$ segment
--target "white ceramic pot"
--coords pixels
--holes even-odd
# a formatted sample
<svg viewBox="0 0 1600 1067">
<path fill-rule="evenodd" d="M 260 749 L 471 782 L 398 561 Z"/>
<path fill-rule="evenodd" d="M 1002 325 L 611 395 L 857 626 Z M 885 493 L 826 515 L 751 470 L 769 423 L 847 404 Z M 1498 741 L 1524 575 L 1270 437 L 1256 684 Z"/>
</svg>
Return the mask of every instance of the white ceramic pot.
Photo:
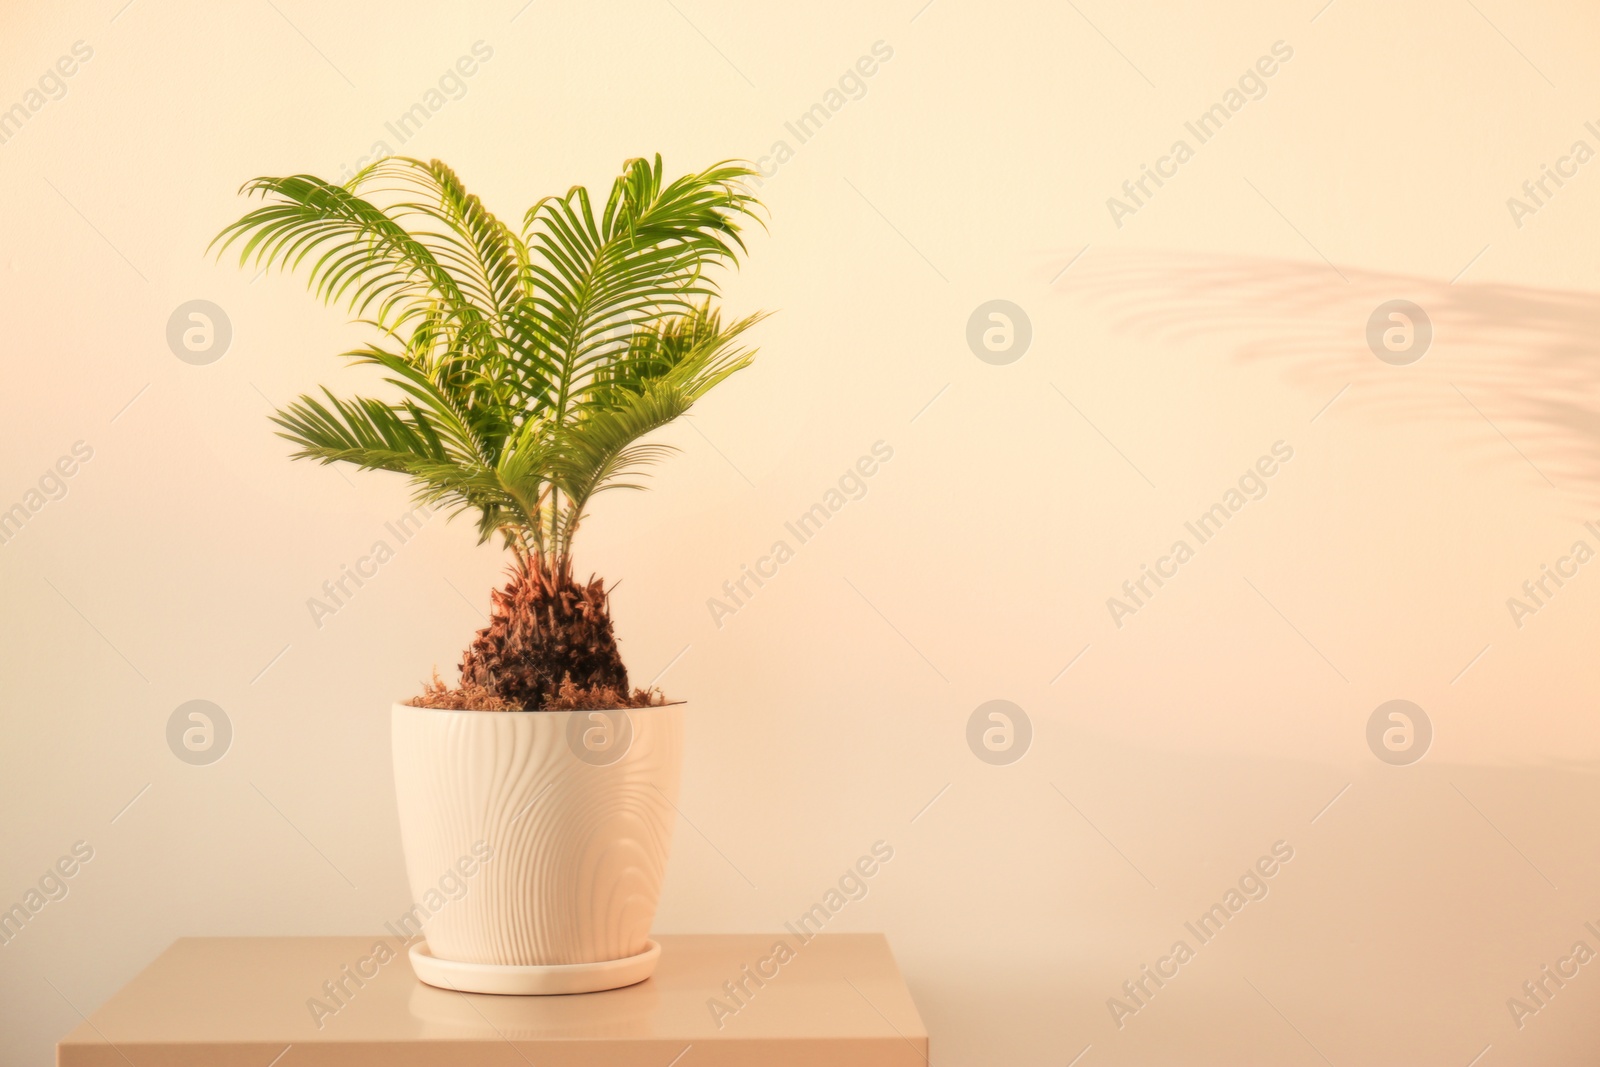
<svg viewBox="0 0 1600 1067">
<path fill-rule="evenodd" d="M 393 758 L 403 847 L 415 907 L 399 933 L 418 925 L 427 943 L 413 946 L 410 957 L 419 978 L 444 988 L 497 993 L 570 993 L 612 988 L 641 981 L 652 973 L 660 948 L 648 937 L 662 887 L 674 827 L 682 759 L 684 706 L 680 704 L 609 712 L 513 712 L 447 711 L 395 705 L 392 715 Z"/>
</svg>

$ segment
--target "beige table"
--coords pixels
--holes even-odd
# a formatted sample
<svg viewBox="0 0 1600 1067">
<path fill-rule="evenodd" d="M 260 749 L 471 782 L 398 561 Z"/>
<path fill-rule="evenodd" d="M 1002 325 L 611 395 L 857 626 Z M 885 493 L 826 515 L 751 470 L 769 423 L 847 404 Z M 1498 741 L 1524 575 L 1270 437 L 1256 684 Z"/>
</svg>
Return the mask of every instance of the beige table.
<svg viewBox="0 0 1600 1067">
<path fill-rule="evenodd" d="M 181 939 L 58 1044 L 59 1067 L 330 1067 L 334 1065 L 548 1067 L 635 1065 L 642 1067 L 718 1067 L 722 1065 L 923 1067 L 928 1059 L 928 1035 L 882 934 L 823 934 L 805 944 L 785 935 L 661 935 L 663 954 L 654 978 L 628 988 L 580 996 L 502 997 L 453 993 L 419 983 L 393 937 Z M 781 966 L 769 961 L 779 936 L 795 951 Z M 756 969 L 775 975 L 757 986 Z"/>
</svg>

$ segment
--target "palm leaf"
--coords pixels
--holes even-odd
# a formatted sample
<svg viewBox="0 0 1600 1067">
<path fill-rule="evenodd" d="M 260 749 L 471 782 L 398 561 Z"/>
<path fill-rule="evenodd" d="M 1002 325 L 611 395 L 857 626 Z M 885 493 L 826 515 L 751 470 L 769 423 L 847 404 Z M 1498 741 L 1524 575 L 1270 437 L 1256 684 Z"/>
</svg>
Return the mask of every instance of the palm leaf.
<svg viewBox="0 0 1600 1067">
<path fill-rule="evenodd" d="M 555 532 L 555 549 L 565 554 L 594 494 L 613 488 L 643 488 L 635 478 L 674 449 L 666 444 L 640 442 L 641 438 L 682 416 L 708 391 L 752 362 L 754 351 L 737 347 L 735 341 L 763 316 L 751 316 L 723 328 L 718 315 L 707 306 L 686 317 L 662 325 L 652 334 L 653 342 L 642 342 L 635 347 L 650 350 L 650 355 L 635 354 L 632 358 L 634 376 L 612 379 L 578 419 L 561 429 L 558 449 L 550 464 L 552 481 L 567 495 L 571 505 Z"/>
<path fill-rule="evenodd" d="M 753 201 L 739 183 L 752 172 L 742 166 L 722 164 L 662 187 L 660 156 L 653 164 L 641 159 L 631 160 L 615 183 L 601 219 L 596 221 L 586 189 L 576 188 L 561 198 L 546 198 L 530 210 L 525 221 L 525 241 L 540 257 L 531 269 L 538 284 L 531 314 L 552 346 L 558 381 L 553 403 L 556 418 L 563 418 L 570 404 L 582 397 L 595 371 L 625 351 L 628 336 L 664 317 L 688 311 L 697 299 L 713 296 L 717 290 L 703 270 L 717 260 L 734 260 L 734 249 L 743 249 L 737 216 L 751 214 Z"/>
<path fill-rule="evenodd" d="M 213 242 L 220 253 L 238 244 L 241 265 L 305 271 L 310 290 L 326 303 L 344 306 L 385 340 L 345 353 L 350 360 L 378 368 L 394 399 L 304 395 L 273 417 L 297 457 L 391 471 L 411 479 L 417 502 L 476 514 L 480 538 L 501 534 L 520 555 L 565 568 L 574 534 L 593 495 L 608 488 L 638 487 L 638 475 L 672 449 L 642 439 L 687 411 L 705 392 L 750 362 L 753 352 L 734 343 L 758 316 L 725 326 L 710 305 L 718 290 L 709 268 L 738 263 L 742 224 L 759 206 L 742 184 L 754 171 L 728 162 L 666 182 L 658 157 L 628 161 L 598 215 L 585 188 L 541 200 L 525 214 L 521 235 L 499 221 L 443 162 L 392 157 L 371 165 L 342 186 L 308 175 L 255 179 L 240 190 L 266 202 L 224 229 Z"/>
</svg>

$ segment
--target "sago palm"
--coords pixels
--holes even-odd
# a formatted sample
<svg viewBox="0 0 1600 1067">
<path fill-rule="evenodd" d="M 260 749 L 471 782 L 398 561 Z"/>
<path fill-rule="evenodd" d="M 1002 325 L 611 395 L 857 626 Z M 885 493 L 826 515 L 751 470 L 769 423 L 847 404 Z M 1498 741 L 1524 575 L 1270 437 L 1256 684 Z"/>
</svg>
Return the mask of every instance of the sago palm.
<svg viewBox="0 0 1600 1067">
<path fill-rule="evenodd" d="M 729 162 L 665 183 L 660 156 L 628 161 L 598 214 L 583 187 L 535 203 L 517 232 L 490 213 L 443 162 L 391 157 L 372 165 L 341 186 L 309 175 L 255 178 L 240 191 L 267 201 L 223 230 L 214 242 L 224 250 L 239 241 L 241 265 L 305 270 L 312 293 L 374 329 L 375 339 L 345 356 L 379 368 L 394 392 L 386 398 L 305 395 L 273 416 L 297 457 L 397 472 L 410 478 L 419 504 L 475 514 L 480 543 L 498 535 L 513 555 L 510 584 L 493 594 L 490 623 L 476 635 L 461 664 L 462 686 L 488 690 L 510 707 L 546 707 L 568 678 L 578 691 L 629 690 L 602 582 L 573 579 L 572 540 L 596 493 L 612 487 L 638 487 L 637 476 L 670 448 L 644 440 L 753 358 L 738 340 L 759 315 L 724 324 L 713 303 L 719 292 L 709 272 L 744 252 L 739 226 L 759 206 L 743 182 L 753 171 Z"/>
</svg>

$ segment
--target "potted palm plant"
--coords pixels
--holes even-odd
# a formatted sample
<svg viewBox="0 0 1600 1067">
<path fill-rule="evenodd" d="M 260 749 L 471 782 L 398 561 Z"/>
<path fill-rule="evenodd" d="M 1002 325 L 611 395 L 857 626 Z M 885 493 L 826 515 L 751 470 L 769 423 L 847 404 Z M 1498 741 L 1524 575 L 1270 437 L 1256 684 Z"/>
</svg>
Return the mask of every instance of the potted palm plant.
<svg viewBox="0 0 1600 1067">
<path fill-rule="evenodd" d="M 474 516 L 480 543 L 498 539 L 510 554 L 509 581 L 492 595 L 490 619 L 465 651 L 455 687 L 438 680 L 392 711 L 393 763 L 414 920 L 425 936 L 409 950 L 418 977 L 445 988 L 497 993 L 568 993 L 618 987 L 649 977 L 660 949 L 649 937 L 671 840 L 682 755 L 683 706 L 629 684 L 602 580 L 574 578 L 572 540 L 597 492 L 630 486 L 669 446 L 644 440 L 753 359 L 739 338 L 760 316 L 724 323 L 712 269 L 738 265 L 741 226 L 759 206 L 744 184 L 753 171 L 729 162 L 666 182 L 660 156 L 628 161 L 599 213 L 583 187 L 535 203 L 517 231 L 497 219 L 442 162 L 388 157 L 340 185 L 307 175 L 256 178 L 240 191 L 267 201 L 224 229 L 213 243 L 224 250 L 238 242 L 242 266 L 305 270 L 312 293 L 372 328 L 376 338 L 344 356 L 376 369 L 393 392 L 385 398 L 304 395 L 273 417 L 298 458 L 394 472 L 409 478 L 417 503 Z"/>
</svg>

